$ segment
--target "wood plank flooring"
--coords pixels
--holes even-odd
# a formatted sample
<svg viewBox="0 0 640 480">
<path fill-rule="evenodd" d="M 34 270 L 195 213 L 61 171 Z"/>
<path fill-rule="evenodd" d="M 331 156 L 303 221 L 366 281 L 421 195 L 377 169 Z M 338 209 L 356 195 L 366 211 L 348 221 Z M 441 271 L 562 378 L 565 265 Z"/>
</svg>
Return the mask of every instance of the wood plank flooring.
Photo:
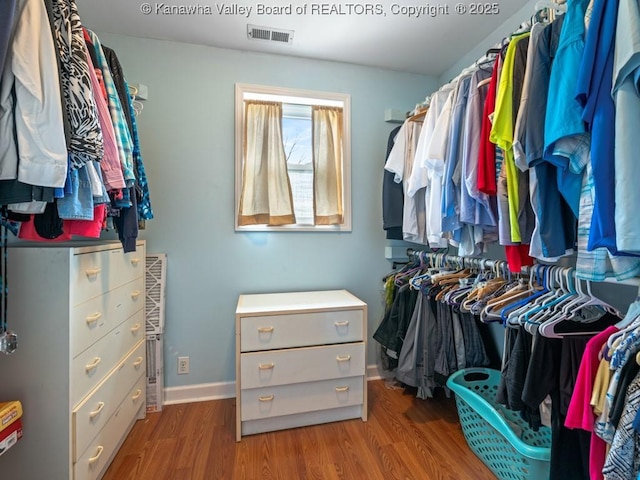
<svg viewBox="0 0 640 480">
<path fill-rule="evenodd" d="M 240 443 L 235 442 L 235 399 L 222 400 L 167 406 L 161 412 L 148 414 L 145 420 L 138 421 L 104 476 L 104 480 L 254 480 L 261 479 L 304 480 L 409 480 L 494 480 L 494 476 L 468 448 L 460 428 L 453 398 L 447 399 L 440 390 L 435 399 L 423 400 L 415 398 L 415 389 L 388 388 L 384 380 L 376 380 L 368 383 L 369 405 L 369 420 L 365 423 L 359 419 L 243 437 Z"/>
</svg>

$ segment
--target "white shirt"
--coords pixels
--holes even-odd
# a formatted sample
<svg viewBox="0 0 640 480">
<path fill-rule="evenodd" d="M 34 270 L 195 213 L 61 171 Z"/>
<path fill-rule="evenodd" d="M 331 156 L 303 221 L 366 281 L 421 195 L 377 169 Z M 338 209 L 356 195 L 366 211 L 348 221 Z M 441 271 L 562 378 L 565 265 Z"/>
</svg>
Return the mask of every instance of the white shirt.
<svg viewBox="0 0 640 480">
<path fill-rule="evenodd" d="M 13 35 L 1 81 L 0 98 L 0 129 L 3 133 L 0 143 L 0 179 L 15 179 L 28 184 L 49 187 L 64 187 L 67 171 L 67 150 L 65 140 L 58 67 L 49 21 L 44 2 L 37 0 L 18 0 Z M 15 86 L 15 104 L 10 92 Z M 13 141 L 14 135 L 17 140 L 17 149 Z"/>
<path fill-rule="evenodd" d="M 447 92 L 438 91 L 432 96 L 429 108 L 425 116 L 423 124 L 415 151 L 412 168 L 407 187 L 406 195 L 413 198 L 412 200 L 416 206 L 416 215 L 424 224 L 418 236 L 415 240 L 417 243 L 428 244 L 426 226 L 429 221 L 427 203 L 429 201 L 431 189 L 427 171 L 424 161 L 427 157 L 426 152 L 434 131 L 437 119 L 446 99 Z M 410 240 L 405 236 L 405 240 Z"/>
<path fill-rule="evenodd" d="M 430 196 L 426 201 L 427 215 L 427 238 L 431 248 L 444 248 L 449 244 L 443 236 L 442 225 L 442 210 L 443 176 L 445 168 L 445 161 L 447 157 L 448 139 L 455 93 L 455 87 L 449 91 L 446 100 L 437 120 L 431 140 L 426 151 L 426 156 L 423 163 L 427 171 L 431 187 Z"/>
<path fill-rule="evenodd" d="M 420 202 L 420 198 L 413 195 L 408 195 L 409 182 L 412 172 L 415 151 L 422 125 L 416 122 L 405 121 L 397 135 L 395 142 L 385 165 L 385 170 L 394 173 L 394 182 L 399 183 L 403 182 L 404 201 L 403 210 L 403 240 L 419 243 L 424 243 L 424 234 L 425 230 L 424 219 L 424 201 Z"/>
</svg>

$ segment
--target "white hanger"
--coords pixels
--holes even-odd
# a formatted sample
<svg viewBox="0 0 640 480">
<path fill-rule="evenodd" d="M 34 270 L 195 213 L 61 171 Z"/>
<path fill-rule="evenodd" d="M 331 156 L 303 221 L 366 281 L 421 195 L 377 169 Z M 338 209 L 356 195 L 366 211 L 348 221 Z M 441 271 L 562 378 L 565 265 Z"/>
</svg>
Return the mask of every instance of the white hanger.
<svg viewBox="0 0 640 480">
<path fill-rule="evenodd" d="M 550 322 L 557 322 L 566 318 L 566 315 L 563 315 L 563 307 L 574 299 L 577 294 L 575 286 L 571 281 L 574 277 L 574 268 L 564 268 L 559 271 L 560 287 L 558 294 L 552 301 L 548 309 L 541 311 L 537 318 L 534 318 L 533 321 L 544 325 Z"/>
<path fill-rule="evenodd" d="M 534 9 L 536 13 L 544 9 L 554 10 L 558 12 L 566 12 L 567 8 L 566 4 L 563 2 L 557 2 L 541 0 L 536 3 Z"/>
<path fill-rule="evenodd" d="M 528 311 L 537 299 L 544 294 L 539 293 L 541 289 L 544 289 L 544 285 L 548 285 L 547 276 L 550 270 L 546 269 L 544 271 L 544 277 L 540 280 L 540 270 L 547 266 L 540 264 L 536 264 L 531 267 L 527 291 L 532 295 L 539 294 L 533 298 L 527 298 L 521 300 L 528 300 L 528 302 L 517 308 L 513 309 L 508 313 L 505 325 L 514 327 L 519 325 L 518 321 L 518 316 L 522 313 Z"/>
<path fill-rule="evenodd" d="M 532 335 L 540 325 L 547 322 L 554 316 L 556 312 L 555 308 L 567 298 L 572 295 L 569 286 L 569 269 L 558 267 L 555 270 L 555 278 L 556 284 L 555 291 L 552 295 L 548 296 L 541 306 L 539 310 L 530 317 L 529 312 L 523 315 L 525 329 Z"/>
<path fill-rule="evenodd" d="M 587 296 L 588 300 L 579 307 L 582 308 L 589 306 L 598 306 L 603 308 L 607 312 L 622 318 L 623 316 L 619 310 L 609 304 L 594 296 L 591 291 L 591 282 L 586 280 L 587 288 Z M 575 309 L 569 316 L 569 318 L 573 318 L 575 315 Z"/>
<path fill-rule="evenodd" d="M 528 308 L 521 310 L 517 317 L 511 324 L 516 324 L 523 326 L 529 321 L 530 313 L 528 312 L 539 308 L 553 300 L 558 293 L 557 288 L 557 279 L 558 267 L 549 267 L 545 272 L 544 284 L 548 287 L 548 292 L 534 299 L 528 306 Z"/>
<path fill-rule="evenodd" d="M 640 326 L 640 315 L 630 315 L 628 314 L 619 322 L 615 325 L 619 330 L 619 331 L 611 335 L 607 341 L 607 345 L 609 349 L 614 348 L 614 344 L 616 341 L 616 339 L 622 339 L 626 333 L 630 332 L 634 330 Z M 638 296 L 634 303 L 640 302 L 640 290 Z M 631 310 L 631 307 L 628 309 Z"/>
</svg>

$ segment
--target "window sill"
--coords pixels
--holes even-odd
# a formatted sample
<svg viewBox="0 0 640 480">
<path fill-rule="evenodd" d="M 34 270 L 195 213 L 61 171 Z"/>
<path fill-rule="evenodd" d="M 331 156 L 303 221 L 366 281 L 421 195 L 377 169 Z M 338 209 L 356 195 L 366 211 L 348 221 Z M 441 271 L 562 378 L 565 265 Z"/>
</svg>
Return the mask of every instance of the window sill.
<svg viewBox="0 0 640 480">
<path fill-rule="evenodd" d="M 235 231 L 238 232 L 312 232 L 316 233 L 335 232 L 351 232 L 352 230 L 351 225 L 344 224 L 342 225 L 321 225 L 317 226 L 307 225 L 273 226 L 261 225 L 236 226 Z"/>
</svg>

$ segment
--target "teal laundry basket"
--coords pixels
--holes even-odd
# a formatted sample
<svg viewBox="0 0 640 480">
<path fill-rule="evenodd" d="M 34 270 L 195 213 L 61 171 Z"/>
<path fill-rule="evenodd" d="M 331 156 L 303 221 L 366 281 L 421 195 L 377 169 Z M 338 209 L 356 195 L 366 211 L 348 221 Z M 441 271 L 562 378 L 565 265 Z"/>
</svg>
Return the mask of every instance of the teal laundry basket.
<svg viewBox="0 0 640 480">
<path fill-rule="evenodd" d="M 458 371 L 449 377 L 446 385 L 454 392 L 460 421 L 465 438 L 470 448 L 500 480 L 544 480 L 549 478 L 551 436 L 550 428 L 542 427 L 536 432 L 520 417 L 519 413 L 509 410 L 495 401 L 500 375 L 500 371 L 483 368 L 470 368 Z"/>
</svg>

